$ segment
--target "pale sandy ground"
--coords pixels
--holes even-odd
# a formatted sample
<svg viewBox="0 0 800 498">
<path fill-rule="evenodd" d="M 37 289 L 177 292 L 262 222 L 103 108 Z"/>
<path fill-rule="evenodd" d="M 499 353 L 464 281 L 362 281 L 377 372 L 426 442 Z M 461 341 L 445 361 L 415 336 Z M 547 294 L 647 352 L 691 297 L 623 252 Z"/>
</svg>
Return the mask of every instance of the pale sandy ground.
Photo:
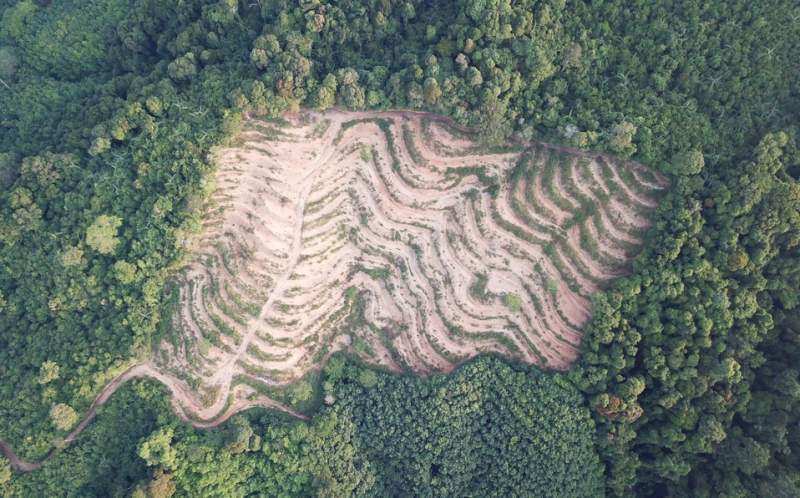
<svg viewBox="0 0 800 498">
<path fill-rule="evenodd" d="M 407 369 L 420 374 L 444 372 L 483 351 L 493 351 L 548 368 L 567 369 L 577 356 L 582 327 L 590 317 L 589 295 L 623 272 L 632 247 L 641 240 L 633 233 L 649 224 L 641 212 L 657 205 L 654 192 L 666 187 L 641 181 L 641 165 L 623 163 L 612 158 L 539 144 L 497 153 L 487 151 L 438 117 L 415 112 L 334 112 L 287 115 L 288 124 L 248 121 L 241 146 L 217 151 L 219 168 L 207 231 L 197 245 L 198 258 L 185 271 L 176 321 L 177 341 L 163 343 L 158 368 L 198 380 L 216 399 L 197 413 L 207 417 L 220 410 L 238 376 L 245 374 L 268 385 L 287 385 L 320 365 L 333 350 L 348 349 L 367 361 L 394 370 Z M 447 174 L 448 170 L 480 167 L 501 185 L 494 198 L 474 175 Z M 597 204 L 596 217 L 567 226 L 584 199 Z M 363 319 L 353 320 L 352 305 L 344 298 L 349 287 L 363 299 Z M 565 161 L 556 163 L 547 186 L 542 185 L 543 168 L 550 154 L 567 154 Z M 532 155 L 529 171 L 511 184 L 507 179 L 516 162 Z M 480 274 L 485 277 L 487 297 L 481 300 L 473 290 Z M 633 185 L 625 184 L 619 169 L 633 167 Z M 385 120 L 392 138 L 388 140 L 377 120 Z M 601 204 L 598 192 L 609 200 Z"/>
<path fill-rule="evenodd" d="M 188 246 L 195 256 L 180 277 L 179 305 L 173 317 L 174 336 L 162 342 L 152 360 L 131 368 L 106 386 L 65 442 L 75 439 L 114 390 L 133 377 L 152 377 L 169 387 L 176 414 L 198 427 L 216 426 L 237 411 L 256 405 L 304 416 L 236 381 L 242 377 L 271 386 L 284 386 L 321 367 L 332 352 L 345 349 L 369 362 L 394 371 L 408 370 L 422 375 L 446 371 L 482 352 L 494 352 L 545 368 L 566 369 L 577 359 L 582 328 L 590 317 L 590 294 L 625 272 L 625 264 L 641 241 L 635 233 L 648 225 L 647 212 L 657 205 L 656 192 L 667 187 L 664 178 L 644 182 L 642 165 L 546 144 L 526 144 L 502 153 L 487 152 L 441 117 L 415 112 L 332 112 L 288 115 L 286 125 L 248 120 L 240 146 L 216 151 L 215 191 L 207 204 L 203 233 Z M 494 197 L 475 175 L 450 175 L 446 171 L 479 167 L 500 185 Z M 596 214 L 579 223 L 570 222 L 584 199 L 596 205 Z M 557 162 L 547 185 L 543 183 L 546 162 L 552 154 L 566 154 L 565 162 Z M 19 461 L 6 443 L 0 444 L 16 470 L 30 470 L 39 465 Z M 511 170 L 523 159 L 527 167 L 511 182 Z M 485 296 L 474 291 L 480 276 L 485 282 Z M 392 137 L 389 141 L 377 121 L 384 120 Z M 360 316 L 355 311 L 357 301 L 363 303 Z"/>
</svg>

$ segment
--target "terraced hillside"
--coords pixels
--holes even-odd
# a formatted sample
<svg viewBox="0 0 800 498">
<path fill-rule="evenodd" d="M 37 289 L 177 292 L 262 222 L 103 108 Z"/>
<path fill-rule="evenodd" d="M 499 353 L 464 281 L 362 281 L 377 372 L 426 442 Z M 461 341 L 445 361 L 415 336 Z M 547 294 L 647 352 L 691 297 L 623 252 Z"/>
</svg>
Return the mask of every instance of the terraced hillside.
<svg viewBox="0 0 800 498">
<path fill-rule="evenodd" d="M 469 134 L 432 115 L 413 113 L 345 113 L 301 114 L 284 123 L 248 120 L 239 146 L 219 151 L 215 191 L 208 205 L 204 232 L 180 281 L 179 300 L 173 319 L 173 335 L 164 340 L 156 360 L 160 368 L 177 374 L 199 387 L 207 400 L 226 398 L 234 383 L 256 381 L 269 385 L 286 385 L 323 363 L 328 354 L 344 348 L 376 365 L 423 374 L 445 371 L 482 352 L 495 352 L 543 367 L 565 369 L 576 359 L 583 327 L 590 315 L 590 294 L 624 272 L 636 250 L 665 181 L 642 166 L 538 144 L 487 149 L 477 145 Z"/>
</svg>

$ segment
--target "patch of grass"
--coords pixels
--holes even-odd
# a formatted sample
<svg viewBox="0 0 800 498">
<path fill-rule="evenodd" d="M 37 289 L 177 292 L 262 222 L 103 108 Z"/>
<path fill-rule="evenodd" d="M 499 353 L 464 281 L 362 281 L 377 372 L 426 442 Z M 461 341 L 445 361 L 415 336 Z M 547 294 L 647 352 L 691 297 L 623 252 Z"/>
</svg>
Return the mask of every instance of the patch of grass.
<svg viewBox="0 0 800 498">
<path fill-rule="evenodd" d="M 316 124 L 312 130 L 311 138 L 318 138 L 322 136 L 328 129 L 330 127 L 331 121 L 327 119 L 323 119 Z"/>
<path fill-rule="evenodd" d="M 524 222 L 526 226 L 533 230 L 551 235 L 551 236 L 556 238 L 557 234 L 552 227 L 542 224 L 532 217 L 529 212 L 522 203 L 516 196 L 511 196 L 510 203 L 512 210 L 519 219 Z"/>
<path fill-rule="evenodd" d="M 489 331 L 485 332 L 480 332 L 467 334 L 472 338 L 488 342 L 494 342 L 499 344 L 507 350 L 511 354 L 521 354 L 521 351 L 517 344 L 504 333 L 497 331 Z"/>
<path fill-rule="evenodd" d="M 464 197 L 471 201 L 477 201 L 480 194 L 478 190 L 473 188 L 463 193 Z"/>
<path fill-rule="evenodd" d="M 265 126 L 257 122 L 253 122 L 248 124 L 247 128 L 255 130 L 261 134 L 264 140 L 276 140 L 280 139 L 287 140 L 291 138 L 288 134 L 277 128 L 270 126 Z M 275 124 L 284 125 L 279 123 Z"/>
<path fill-rule="evenodd" d="M 468 131 L 447 120 L 437 119 L 436 122 L 441 128 L 453 137 L 466 140 L 475 140 L 479 138 L 476 133 Z M 425 122 L 431 123 L 434 121 L 429 118 Z"/>
<path fill-rule="evenodd" d="M 423 165 L 427 163 L 416 146 L 413 133 L 409 127 L 404 124 L 403 127 L 403 140 L 407 150 L 413 161 L 417 164 Z"/>
<path fill-rule="evenodd" d="M 461 178 L 472 176 L 476 176 L 479 182 L 487 188 L 490 188 L 498 186 L 497 180 L 494 176 L 488 175 L 486 166 L 472 166 L 470 167 L 460 167 L 456 168 L 452 167 L 447 168 L 445 174 L 448 176 L 455 176 Z"/>
<path fill-rule="evenodd" d="M 214 301 L 219 309 L 224 315 L 241 325 L 246 325 L 247 321 L 243 313 L 239 309 L 235 309 L 223 298 L 219 292 L 218 283 L 217 286 L 213 287 L 213 293 Z"/>
<path fill-rule="evenodd" d="M 234 329 L 225 323 L 221 318 L 214 314 L 210 313 L 208 314 L 211 319 L 213 324 L 220 333 L 233 338 L 235 343 L 239 344 L 241 340 L 241 335 Z"/>
<path fill-rule="evenodd" d="M 544 245 L 548 243 L 548 241 L 535 237 L 517 225 L 510 222 L 504 219 L 493 209 L 492 212 L 492 216 L 499 227 L 509 232 L 510 232 L 518 238 L 525 240 L 533 244 L 540 245 Z"/>
<path fill-rule="evenodd" d="M 544 284 L 545 290 L 555 297 L 558 293 L 558 284 L 555 280 L 551 278 L 547 278 Z"/>
<path fill-rule="evenodd" d="M 521 155 L 515 164 L 515 165 L 508 173 L 508 181 L 511 185 L 518 183 L 524 174 L 529 170 L 530 162 L 530 158 L 526 155 Z"/>
<path fill-rule="evenodd" d="M 362 144 L 359 149 L 359 154 L 362 161 L 366 162 L 370 162 L 372 159 L 372 150 L 369 146 Z"/>
<path fill-rule="evenodd" d="M 358 288 L 354 286 L 350 286 L 345 290 L 344 294 L 345 302 L 348 304 L 353 304 L 358 294 Z"/>
<path fill-rule="evenodd" d="M 556 152 L 551 151 L 549 154 L 545 163 L 541 178 L 541 185 L 547 195 L 560 210 L 571 213 L 577 208 L 559 193 L 555 187 L 555 178 L 556 168 L 561 166 L 562 155 Z"/>
<path fill-rule="evenodd" d="M 488 277 L 485 273 L 480 273 L 476 275 L 476 279 L 470 287 L 470 294 L 481 302 L 489 304 L 495 297 L 492 293 L 487 291 Z"/>
<path fill-rule="evenodd" d="M 262 362 L 277 361 L 284 359 L 286 355 L 277 355 L 264 352 L 260 348 L 253 344 L 250 344 L 247 349 L 248 354 Z"/>
<path fill-rule="evenodd" d="M 197 346 L 199 351 L 202 356 L 207 356 L 209 352 L 212 345 L 210 341 L 204 337 L 203 337 L 198 340 Z"/>
<path fill-rule="evenodd" d="M 235 304 L 239 308 L 249 315 L 253 317 L 257 317 L 260 313 L 261 309 L 257 304 L 244 300 L 239 294 L 232 289 L 228 282 L 225 282 L 224 286 L 227 293 L 230 298 Z"/>
<path fill-rule="evenodd" d="M 323 393 L 322 384 L 322 373 L 317 369 L 313 369 L 302 377 L 284 386 L 271 386 L 247 376 L 237 376 L 233 382 L 250 386 L 258 393 L 285 404 L 303 414 L 310 415 L 317 411 L 322 404 Z"/>
<path fill-rule="evenodd" d="M 371 357 L 375 355 L 375 353 L 372 347 L 362 336 L 357 336 L 353 338 L 352 347 L 355 352 L 364 356 Z"/>
<path fill-rule="evenodd" d="M 256 151 L 269 157 L 273 157 L 274 153 L 268 149 L 260 146 L 254 143 L 248 142 L 241 145 L 241 149 L 248 150 Z M 237 159 L 242 160 L 245 159 L 237 154 Z"/>
<path fill-rule="evenodd" d="M 521 311 L 522 302 L 521 298 L 517 294 L 508 292 L 510 293 L 504 293 L 502 299 L 505 306 L 510 310 L 515 313 Z"/>
<path fill-rule="evenodd" d="M 605 160 L 599 159 L 598 163 L 601 167 L 602 171 L 602 175 L 606 185 L 610 192 L 620 198 L 622 203 L 637 214 L 647 218 L 650 214 L 652 208 L 640 204 L 631 197 L 622 186 L 621 182 L 617 180 L 610 165 Z M 622 180 L 622 175 L 619 176 Z"/>
<path fill-rule="evenodd" d="M 387 267 L 380 268 L 361 268 L 361 270 L 368 275 L 373 279 L 378 280 L 386 280 L 391 274 L 391 270 Z"/>
<path fill-rule="evenodd" d="M 577 280 L 569 271 L 566 267 L 554 245 L 548 244 L 543 247 L 545 253 L 556 268 L 564 281 L 572 291 L 578 294 L 583 295 L 581 288 Z"/>
<path fill-rule="evenodd" d="M 639 168 L 638 172 L 642 180 L 655 185 L 659 184 L 659 180 L 653 172 L 648 168 Z"/>
<path fill-rule="evenodd" d="M 160 308 L 163 319 L 159 322 L 158 327 L 152 337 L 150 345 L 152 350 L 156 351 L 162 339 L 168 339 L 174 346 L 177 336 L 177 332 L 173 324 L 172 320 L 166 317 L 173 317 L 180 305 L 179 298 L 179 291 L 178 280 L 171 280 L 165 288 L 165 297 Z"/>
<path fill-rule="evenodd" d="M 238 270 L 235 266 L 232 258 L 230 253 L 230 249 L 224 243 L 220 241 L 214 242 L 214 246 L 217 250 L 219 254 L 219 257 L 223 265 L 230 274 L 234 276 L 238 274 Z"/>
</svg>

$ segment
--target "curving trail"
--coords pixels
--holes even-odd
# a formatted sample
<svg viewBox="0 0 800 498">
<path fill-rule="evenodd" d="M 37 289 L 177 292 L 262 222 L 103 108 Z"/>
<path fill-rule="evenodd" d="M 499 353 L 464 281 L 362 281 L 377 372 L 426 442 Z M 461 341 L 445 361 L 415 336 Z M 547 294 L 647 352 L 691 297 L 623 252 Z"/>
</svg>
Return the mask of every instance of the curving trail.
<svg viewBox="0 0 800 498">
<path fill-rule="evenodd" d="M 0 450 L 9 461 L 12 469 L 18 472 L 28 472 L 39 469 L 43 462 L 32 463 L 20 460 L 10 445 L 3 441 L 0 441 Z M 49 458 L 49 456 L 45 459 Z"/>
<path fill-rule="evenodd" d="M 140 378 L 151 378 L 164 384 L 171 392 L 171 405 L 179 418 L 197 428 L 209 428 L 218 426 L 237 413 L 250 408 L 259 407 L 280 411 L 301 420 L 309 420 L 308 416 L 302 414 L 279 402 L 264 396 L 251 399 L 236 397 L 221 414 L 208 421 L 190 417 L 185 408 L 190 407 L 193 411 L 197 411 L 204 406 L 193 394 L 191 388 L 184 382 L 171 375 L 161 372 L 150 363 L 144 363 L 133 366 L 108 383 L 98 394 L 81 420 L 56 447 L 62 447 L 74 441 L 86 428 L 96 415 L 98 408 L 105 404 L 112 395 L 129 380 Z M 0 441 L 0 450 L 9 461 L 13 470 L 20 472 L 30 472 L 38 469 L 55 454 L 55 448 L 40 462 L 28 462 L 21 460 L 10 445 L 4 441 Z"/>
</svg>

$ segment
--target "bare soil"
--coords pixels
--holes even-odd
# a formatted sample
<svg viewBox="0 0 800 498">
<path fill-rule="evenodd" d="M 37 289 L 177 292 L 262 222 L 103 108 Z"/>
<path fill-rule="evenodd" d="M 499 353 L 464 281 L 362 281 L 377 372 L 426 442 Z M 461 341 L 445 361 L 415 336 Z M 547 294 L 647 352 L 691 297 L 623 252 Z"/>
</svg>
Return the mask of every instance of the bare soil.
<svg viewBox="0 0 800 498">
<path fill-rule="evenodd" d="M 493 149 L 478 144 L 473 134 L 436 115 L 412 112 L 351 112 L 294 113 L 277 123 L 248 118 L 238 145 L 216 151 L 215 189 L 205 208 L 203 234 L 188 243 L 193 258 L 179 277 L 179 301 L 172 318 L 173 332 L 163 340 L 150 361 L 132 367 L 107 385 L 63 443 L 74 441 L 118 387 L 134 377 L 151 377 L 168 386 L 177 415 L 197 427 L 215 427 L 240 410 L 255 406 L 276 409 L 299 418 L 307 417 L 241 383 L 244 378 L 271 388 L 284 388 L 323 365 L 332 352 L 345 350 L 378 367 L 424 375 L 448 370 L 483 352 L 495 352 L 542 368 L 567 369 L 577 358 L 583 327 L 590 318 L 590 294 L 625 272 L 667 181 L 636 163 L 535 142 Z M 0 440 L 0 448 L 17 471 L 32 471 L 42 464 L 20 461 L 10 446 Z"/>
<path fill-rule="evenodd" d="M 286 386 L 322 364 L 333 351 L 345 349 L 371 363 L 390 369 L 425 374 L 444 372 L 481 352 L 492 351 L 547 368 L 566 369 L 577 359 L 582 327 L 590 317 L 589 295 L 623 273 L 648 222 L 646 213 L 657 205 L 657 192 L 667 184 L 655 174 L 658 184 L 642 181 L 642 165 L 542 144 L 527 144 L 493 149 L 481 146 L 470 133 L 434 115 L 409 112 L 333 112 L 292 114 L 282 123 L 248 120 L 240 145 L 218 151 L 217 189 L 207 210 L 207 228 L 183 277 L 179 305 L 174 318 L 175 335 L 163 343 L 157 367 L 196 381 L 215 398 L 194 412 L 205 418 L 219 412 L 242 374 L 271 386 Z"/>
</svg>

